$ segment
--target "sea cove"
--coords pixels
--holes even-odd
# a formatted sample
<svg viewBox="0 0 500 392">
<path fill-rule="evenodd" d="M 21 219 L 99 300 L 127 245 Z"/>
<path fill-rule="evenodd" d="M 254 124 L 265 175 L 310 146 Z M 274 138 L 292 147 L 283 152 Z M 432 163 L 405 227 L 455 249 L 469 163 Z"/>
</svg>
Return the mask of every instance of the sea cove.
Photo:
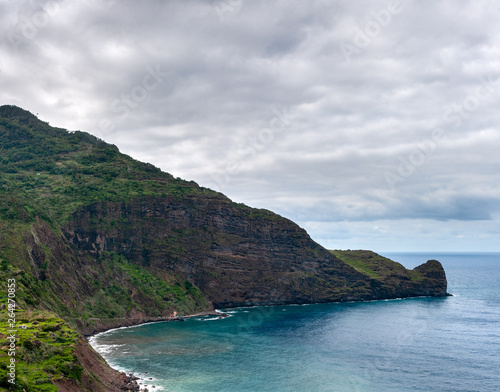
<svg viewBox="0 0 500 392">
<path fill-rule="evenodd" d="M 91 343 L 113 367 L 142 376 L 147 384 L 156 386 L 155 390 L 182 391 L 337 391 L 345 392 L 406 391 L 493 391 L 500 383 L 497 370 L 500 366 L 498 354 L 500 347 L 500 254 L 447 254 L 438 255 L 448 274 L 450 297 L 296 306 L 283 306 L 228 309 L 232 317 L 221 319 L 212 316 L 192 319 L 177 323 L 157 323 L 110 331 L 92 338 Z M 429 254 L 383 254 L 400 261 L 408 268 L 415 267 Z"/>
</svg>

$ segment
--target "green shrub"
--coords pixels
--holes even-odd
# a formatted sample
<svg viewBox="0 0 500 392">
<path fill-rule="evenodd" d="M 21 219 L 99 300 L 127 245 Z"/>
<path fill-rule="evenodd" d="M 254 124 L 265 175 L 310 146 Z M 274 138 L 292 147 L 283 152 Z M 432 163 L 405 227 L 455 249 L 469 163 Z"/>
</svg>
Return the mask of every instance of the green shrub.
<svg viewBox="0 0 500 392">
<path fill-rule="evenodd" d="M 66 376 L 69 378 L 74 379 L 80 381 L 83 370 L 83 367 L 77 363 L 71 362 L 62 362 L 64 363 L 58 365 L 58 369 Z"/>
<path fill-rule="evenodd" d="M 52 374 L 52 375 L 57 373 L 57 369 L 52 365 L 47 365 L 43 367 L 43 371 L 47 373 Z"/>
<path fill-rule="evenodd" d="M 49 378 L 39 378 L 34 380 L 33 381 L 33 385 L 50 384 L 52 384 L 52 380 Z"/>
<path fill-rule="evenodd" d="M 61 325 L 59 324 L 48 324 L 43 326 L 42 327 L 42 331 L 46 332 L 53 331 L 57 331 L 61 329 Z"/>
</svg>

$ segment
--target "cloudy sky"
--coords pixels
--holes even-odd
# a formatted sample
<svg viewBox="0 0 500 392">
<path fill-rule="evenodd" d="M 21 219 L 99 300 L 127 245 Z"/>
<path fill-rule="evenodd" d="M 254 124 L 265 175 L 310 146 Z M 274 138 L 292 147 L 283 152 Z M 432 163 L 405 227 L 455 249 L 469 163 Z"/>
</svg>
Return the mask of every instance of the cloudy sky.
<svg viewBox="0 0 500 392">
<path fill-rule="evenodd" d="M 299 223 L 317 241 L 328 248 L 372 249 L 376 251 L 500 251 L 500 9 L 498 2 L 457 0 L 441 1 L 264 0 L 28 1 L 0 0 L 0 104 L 15 104 L 33 112 L 52 125 L 74 130 L 85 130 L 117 146 L 130 156 L 153 164 L 177 176 L 223 192 L 237 202 L 274 211 Z"/>
</svg>

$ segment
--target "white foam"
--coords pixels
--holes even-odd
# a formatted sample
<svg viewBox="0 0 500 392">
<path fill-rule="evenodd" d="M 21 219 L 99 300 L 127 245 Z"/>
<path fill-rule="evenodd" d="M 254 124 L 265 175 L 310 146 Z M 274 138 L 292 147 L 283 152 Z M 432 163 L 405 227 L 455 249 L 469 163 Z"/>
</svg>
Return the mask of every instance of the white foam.
<svg viewBox="0 0 500 392">
<path fill-rule="evenodd" d="M 211 318 L 207 318 L 197 319 L 200 321 L 213 321 L 222 319 L 218 317 L 215 317 Z"/>
</svg>

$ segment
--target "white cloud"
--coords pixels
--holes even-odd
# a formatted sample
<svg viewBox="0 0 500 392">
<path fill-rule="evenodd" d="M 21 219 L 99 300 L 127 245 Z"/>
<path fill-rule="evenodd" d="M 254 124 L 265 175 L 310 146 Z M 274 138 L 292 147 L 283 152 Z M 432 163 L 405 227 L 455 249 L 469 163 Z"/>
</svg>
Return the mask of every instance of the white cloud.
<svg viewBox="0 0 500 392">
<path fill-rule="evenodd" d="M 498 166 L 500 87 L 498 83 L 500 59 L 498 21 L 500 11 L 495 1 L 446 0 L 435 3 L 406 1 L 386 20 L 389 3 L 384 1 L 241 1 L 222 9 L 210 1 L 87 2 L 54 0 L 39 4 L 32 2 L 0 2 L 0 103 L 20 105 L 56 126 L 89 131 L 117 145 L 123 152 L 152 163 L 177 176 L 218 188 L 236 201 L 271 209 L 306 224 L 313 237 L 327 246 L 382 249 L 497 250 L 500 189 Z M 341 45 L 359 43 L 360 32 L 369 36 L 347 60 Z M 276 111 L 289 110 L 285 128 L 276 130 Z M 441 139 L 433 136 L 438 128 L 446 133 Z M 460 238 L 452 230 L 459 224 L 461 229 Z M 391 182 L 386 173 L 400 177 Z M 480 87 L 486 79 L 490 87 Z"/>
</svg>

